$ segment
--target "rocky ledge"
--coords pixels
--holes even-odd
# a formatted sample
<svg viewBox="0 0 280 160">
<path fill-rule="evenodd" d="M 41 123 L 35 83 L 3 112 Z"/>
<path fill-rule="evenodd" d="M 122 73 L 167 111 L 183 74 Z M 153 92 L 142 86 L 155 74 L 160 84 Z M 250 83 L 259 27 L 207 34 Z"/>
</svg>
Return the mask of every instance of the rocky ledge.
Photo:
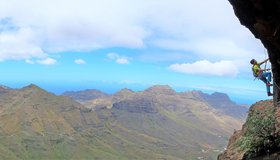
<svg viewBox="0 0 280 160">
<path fill-rule="evenodd" d="M 275 108 L 272 100 L 268 100 L 264 101 L 261 101 L 251 106 L 247 119 L 241 130 L 234 132 L 229 141 L 227 148 L 223 154 L 219 155 L 218 160 L 263 160 L 280 159 L 280 108 Z"/>
</svg>

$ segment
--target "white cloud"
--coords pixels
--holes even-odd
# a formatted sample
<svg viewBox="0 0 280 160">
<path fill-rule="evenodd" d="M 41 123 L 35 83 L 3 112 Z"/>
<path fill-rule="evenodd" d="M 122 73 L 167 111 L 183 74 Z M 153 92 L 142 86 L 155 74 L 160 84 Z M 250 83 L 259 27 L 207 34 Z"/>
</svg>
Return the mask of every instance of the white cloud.
<svg viewBox="0 0 280 160">
<path fill-rule="evenodd" d="M 53 65 L 57 63 L 57 61 L 55 59 L 51 58 L 47 58 L 42 60 L 39 60 L 35 61 L 39 64 L 48 65 Z"/>
<path fill-rule="evenodd" d="M 121 64 L 129 64 L 130 63 L 128 59 L 124 57 L 122 58 L 118 58 L 116 61 L 116 63 Z"/>
<path fill-rule="evenodd" d="M 156 17 L 150 16 L 155 19 L 152 23 L 158 30 L 161 34 L 165 34 L 165 36 L 160 36 L 153 38 L 150 42 L 152 45 L 157 47 L 175 51 L 185 51 L 194 54 L 200 58 L 214 61 L 218 61 L 222 59 L 231 60 L 244 59 L 242 60 L 247 61 L 253 57 L 257 57 L 261 58 L 263 49 L 262 45 L 259 40 L 255 39 L 248 29 L 242 26 L 234 14 L 231 6 L 228 1 L 220 0 L 207 0 L 202 2 L 187 0 L 183 2 L 181 0 L 181 6 L 177 5 L 176 6 L 170 5 L 171 7 L 166 11 L 160 12 L 161 14 Z M 170 18 L 163 18 L 168 17 Z"/>
<path fill-rule="evenodd" d="M 254 52 L 248 49 L 239 47 L 237 43 L 233 41 L 235 40 L 225 39 L 219 39 L 211 38 L 207 39 L 202 39 L 194 40 L 190 42 L 181 41 L 173 40 L 159 40 L 153 43 L 163 48 L 167 48 L 173 50 L 179 50 L 188 51 L 193 53 L 201 58 L 204 58 L 210 60 L 216 61 L 222 59 L 231 59 L 229 60 L 238 59 L 242 59 L 246 60 L 250 59 L 254 56 L 255 57 L 260 57 L 265 56 L 260 52 Z"/>
<path fill-rule="evenodd" d="M 82 65 L 87 63 L 82 59 L 76 59 L 74 62 L 77 64 Z"/>
<path fill-rule="evenodd" d="M 223 76 L 236 77 L 239 72 L 237 67 L 235 63 L 231 61 L 221 61 L 213 63 L 210 62 L 206 60 L 201 60 L 203 61 L 198 61 L 193 63 L 175 64 L 170 65 L 169 68 L 171 70 L 177 72 L 188 74 L 206 75 L 219 76 Z"/>
<path fill-rule="evenodd" d="M 35 64 L 35 62 L 29 59 L 28 59 L 24 61 L 28 64 Z"/>
<path fill-rule="evenodd" d="M 107 56 L 108 58 L 113 60 L 119 58 L 120 56 L 116 53 L 108 53 Z"/>
<path fill-rule="evenodd" d="M 40 47 L 40 40 L 37 40 L 37 36 L 31 28 L 27 27 L 25 28 L 21 28 L 17 30 L 13 31 L 2 31 L 2 33 L 0 29 L 0 59 L 1 61 L 8 60 L 23 60 L 33 58 L 33 57 L 38 58 L 43 58 L 47 56 Z"/>
<path fill-rule="evenodd" d="M 176 62 L 189 61 L 197 57 L 194 57 L 196 56 L 189 54 L 184 53 L 186 52 L 180 52 L 158 51 L 154 51 L 151 53 L 150 51 L 146 52 L 148 51 L 141 53 L 138 58 L 142 61 L 149 62 Z"/>
<path fill-rule="evenodd" d="M 107 56 L 110 60 L 112 60 L 119 64 L 129 64 L 130 63 L 129 59 L 131 58 L 123 56 L 122 56 L 116 53 L 108 53 Z"/>
<path fill-rule="evenodd" d="M 129 1 L 123 0 L 118 1 L 108 0 L 103 1 L 89 0 L 49 0 L 41 1 L 31 0 L 28 2 L 23 2 L 15 0 L 11 0 L 8 2 L 0 1 L 0 18 L 11 17 L 15 23 L 15 25 L 19 27 L 26 26 L 32 26 L 44 30 L 44 34 L 39 38 L 45 40 L 46 44 L 44 46 L 47 51 L 55 52 L 71 50 L 91 50 L 96 48 L 117 47 L 124 47 L 139 48 L 144 47 L 143 39 L 149 35 L 148 31 L 144 29 L 142 25 L 138 25 L 139 20 L 138 16 L 142 14 L 139 9 L 134 9 L 139 8 Z M 64 6 L 63 10 L 58 6 Z M 132 8 L 126 8 L 127 5 Z M 139 3 L 143 5 L 146 3 Z M 31 11 L 30 8 L 34 8 Z"/>
<path fill-rule="evenodd" d="M 0 60 L 17 59 L 47 58 L 46 52 L 84 51 L 88 51 L 99 48 L 119 47 L 128 48 L 139 48 L 150 47 L 171 50 L 172 52 L 183 51 L 189 52 L 200 58 L 214 61 L 218 61 L 222 59 L 231 60 L 242 59 L 247 62 L 252 57 L 259 59 L 263 57 L 261 45 L 245 27 L 241 26 L 234 14 L 233 10 L 228 1 L 222 0 L 204 0 L 203 2 L 195 0 L 168 0 L 164 1 L 160 0 L 105 0 L 101 1 L 95 0 L 31 0 L 27 1 L 12 0 L 6 1 L 2 0 L 0 3 L 0 20 L 9 16 L 16 30 L 11 33 L 9 27 L 1 27 L 1 20 L 0 24 Z M 126 60 L 118 60 L 122 63 Z"/>
</svg>

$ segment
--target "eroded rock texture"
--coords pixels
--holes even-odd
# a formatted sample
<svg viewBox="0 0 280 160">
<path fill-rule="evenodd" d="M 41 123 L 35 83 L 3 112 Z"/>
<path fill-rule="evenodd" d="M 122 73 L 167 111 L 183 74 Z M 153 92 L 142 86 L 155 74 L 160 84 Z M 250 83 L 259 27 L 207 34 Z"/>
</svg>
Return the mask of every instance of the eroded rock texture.
<svg viewBox="0 0 280 160">
<path fill-rule="evenodd" d="M 264 46 L 267 48 L 271 64 L 272 64 L 272 70 L 274 77 L 274 104 L 276 105 L 280 98 L 280 39 L 280 0 L 229 0 L 233 7 L 234 11 L 236 15 L 239 19 L 242 25 L 246 26 L 254 35 L 256 38 L 260 39 Z"/>
</svg>

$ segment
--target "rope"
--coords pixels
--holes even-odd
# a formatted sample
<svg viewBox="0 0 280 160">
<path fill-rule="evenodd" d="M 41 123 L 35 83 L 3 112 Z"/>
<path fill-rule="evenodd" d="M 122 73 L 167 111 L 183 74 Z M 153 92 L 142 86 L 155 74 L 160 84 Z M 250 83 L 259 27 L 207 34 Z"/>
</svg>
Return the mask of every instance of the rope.
<svg viewBox="0 0 280 160">
<path fill-rule="evenodd" d="M 266 48 L 264 46 L 265 59 L 267 59 L 267 55 L 268 55 Z M 280 88 L 278 84 L 274 81 L 273 80 L 273 84 L 276 84 L 274 86 L 278 88 L 279 92 L 280 90 Z M 264 70 L 265 69 L 266 70 L 268 60 L 265 64 Z M 280 101 L 279 102 L 278 100 L 277 105 L 280 105 Z M 272 80 L 273 78 L 273 73 L 272 75 Z"/>
<path fill-rule="evenodd" d="M 265 59 L 267 59 L 267 55 L 268 55 L 266 48 L 264 46 Z M 278 89 L 280 90 L 280 89 L 279 85 L 275 82 L 273 82 Z M 266 61 L 264 69 L 266 70 L 267 64 L 268 61 Z M 273 80 L 273 74 L 271 74 L 272 78 Z"/>
<path fill-rule="evenodd" d="M 266 48 L 264 46 L 265 59 L 267 59 L 267 55 L 268 55 Z M 280 89 L 280 88 L 278 84 L 274 81 L 273 82 L 274 85 L 275 83 L 274 87 L 275 85 L 278 89 L 279 91 Z M 268 60 L 265 64 L 264 70 L 265 69 L 266 70 Z M 272 75 L 272 80 L 273 78 L 273 73 Z"/>
<path fill-rule="evenodd" d="M 280 90 L 280 87 L 276 84 L 278 83 L 274 82 L 275 86 Z"/>
<path fill-rule="evenodd" d="M 273 83 L 275 84 L 274 87 L 275 85 L 278 89 L 279 91 L 280 89 L 279 85 L 275 82 Z M 280 101 L 277 100 L 277 106 L 280 105 Z"/>
<path fill-rule="evenodd" d="M 267 59 L 267 54 L 265 46 L 264 48 L 265 60 Z M 268 61 L 266 61 L 264 69 L 266 70 L 267 64 Z"/>
</svg>

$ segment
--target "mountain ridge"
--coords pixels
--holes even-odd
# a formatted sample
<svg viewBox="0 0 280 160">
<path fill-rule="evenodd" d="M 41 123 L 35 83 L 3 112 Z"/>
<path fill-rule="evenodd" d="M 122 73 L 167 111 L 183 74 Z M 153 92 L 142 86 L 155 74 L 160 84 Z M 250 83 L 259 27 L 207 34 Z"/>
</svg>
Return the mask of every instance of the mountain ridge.
<svg viewBox="0 0 280 160">
<path fill-rule="evenodd" d="M 85 89 L 87 90 L 79 91 L 66 91 L 63 93 L 61 94 L 64 96 L 70 97 L 77 100 L 79 102 L 83 103 L 85 101 L 96 98 L 100 98 L 105 97 L 110 95 L 99 90 L 93 89 Z"/>
<path fill-rule="evenodd" d="M 102 103 L 102 102 L 107 103 L 107 108 L 111 108 L 114 102 L 117 102 L 121 100 L 119 99 L 127 99 L 143 97 L 150 95 L 158 98 L 163 95 L 168 95 L 176 97 L 182 97 L 189 98 L 187 99 L 193 98 L 197 100 L 206 102 L 208 105 L 222 112 L 231 116 L 237 117 L 244 120 L 247 114 L 248 107 L 243 105 L 239 105 L 232 101 L 228 95 L 224 93 L 219 92 L 215 92 L 210 94 L 204 93 L 201 91 L 194 90 L 190 91 L 181 92 L 177 92 L 167 85 L 155 85 L 141 91 L 133 91 L 127 88 L 122 89 L 118 91 L 114 94 L 108 95 L 105 97 L 99 97 L 91 98 L 93 99 L 87 101 L 83 101 L 87 106 L 91 106 L 88 104 L 91 103 L 91 102 L 95 104 Z M 82 93 L 87 91 L 85 91 L 81 90 L 76 92 L 78 94 Z M 79 98 L 74 99 L 76 98 L 74 97 L 76 96 L 72 96 L 73 99 L 78 101 L 79 103 Z M 108 101 L 106 102 L 103 101 L 108 98 Z M 71 94 L 75 95 L 75 91 Z M 66 97 L 68 95 L 62 94 Z M 107 102 L 112 101 L 109 103 Z"/>
<path fill-rule="evenodd" d="M 0 95 L 0 155 L 5 155 L 7 159 L 118 159 L 195 159 L 198 157 L 204 157 L 207 159 L 215 159 L 218 154 L 223 150 L 226 140 L 235 128 L 241 125 L 242 121 L 221 113 L 204 102 L 190 96 L 188 97 L 183 93 L 174 93 L 166 92 L 158 94 L 142 91 L 136 92 L 125 89 L 122 93 L 94 99 L 92 104 L 88 105 L 91 101 L 82 104 L 69 97 L 55 95 L 46 91 L 35 85 L 30 85 L 19 89 L 12 89 Z"/>
<path fill-rule="evenodd" d="M 156 85 L 152 86 L 142 91 L 144 92 L 158 94 L 172 94 L 176 93 L 176 91 L 172 89 L 169 85 Z"/>
</svg>

